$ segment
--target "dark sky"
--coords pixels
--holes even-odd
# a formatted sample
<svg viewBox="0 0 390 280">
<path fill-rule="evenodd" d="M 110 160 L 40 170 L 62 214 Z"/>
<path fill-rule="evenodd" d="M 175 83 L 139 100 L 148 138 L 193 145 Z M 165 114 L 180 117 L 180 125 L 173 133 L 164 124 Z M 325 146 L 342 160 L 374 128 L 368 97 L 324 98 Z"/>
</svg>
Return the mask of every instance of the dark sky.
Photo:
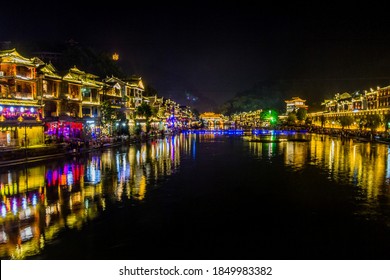
<svg viewBox="0 0 390 280">
<path fill-rule="evenodd" d="M 0 18 L 0 41 L 63 41 L 74 39 L 82 44 L 120 54 L 120 64 L 128 74 L 139 74 L 146 83 L 157 89 L 160 95 L 180 98 L 190 93 L 213 103 L 219 104 L 234 96 L 238 92 L 251 88 L 255 84 L 265 80 L 295 81 L 311 88 L 312 96 L 302 96 L 308 100 L 333 95 L 339 91 L 363 90 L 375 86 L 386 86 L 390 84 L 390 73 L 389 36 L 390 18 L 384 7 L 372 7 L 355 4 L 351 6 L 332 5 L 328 2 L 314 3 L 310 6 L 300 3 L 275 2 L 275 6 L 265 5 L 260 1 L 183 2 L 179 4 L 165 2 L 158 4 L 145 1 L 120 3 L 114 1 L 89 5 L 72 1 L 61 2 L 51 1 L 46 4 L 40 0 L 39 5 L 2 4 L 2 14 Z"/>
</svg>

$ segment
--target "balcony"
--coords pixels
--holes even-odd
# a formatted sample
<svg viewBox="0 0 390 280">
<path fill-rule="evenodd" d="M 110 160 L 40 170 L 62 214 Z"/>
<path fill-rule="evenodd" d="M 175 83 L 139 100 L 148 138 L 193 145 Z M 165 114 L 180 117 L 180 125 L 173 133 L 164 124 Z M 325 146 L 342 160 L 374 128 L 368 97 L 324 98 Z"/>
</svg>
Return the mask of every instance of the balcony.
<svg viewBox="0 0 390 280">
<path fill-rule="evenodd" d="M 15 92 L 14 95 L 15 98 L 18 99 L 29 100 L 33 100 L 33 96 L 32 92 Z"/>
</svg>

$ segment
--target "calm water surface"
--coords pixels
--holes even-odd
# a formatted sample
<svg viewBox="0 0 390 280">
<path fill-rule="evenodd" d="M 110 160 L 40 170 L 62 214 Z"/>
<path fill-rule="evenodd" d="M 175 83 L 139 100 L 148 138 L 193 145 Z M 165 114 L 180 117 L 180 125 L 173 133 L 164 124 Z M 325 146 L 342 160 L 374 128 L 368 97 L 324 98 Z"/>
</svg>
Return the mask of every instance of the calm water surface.
<svg viewBox="0 0 390 280">
<path fill-rule="evenodd" d="M 311 141 L 305 142 L 285 141 L 278 143 L 249 142 L 250 136 L 207 134 L 185 134 L 165 139 L 92 153 L 84 156 L 9 168 L 0 169 L 1 204 L 0 231 L 0 259 L 390 259 L 390 161 L 388 145 L 356 142 L 318 135 L 294 135 Z"/>
</svg>

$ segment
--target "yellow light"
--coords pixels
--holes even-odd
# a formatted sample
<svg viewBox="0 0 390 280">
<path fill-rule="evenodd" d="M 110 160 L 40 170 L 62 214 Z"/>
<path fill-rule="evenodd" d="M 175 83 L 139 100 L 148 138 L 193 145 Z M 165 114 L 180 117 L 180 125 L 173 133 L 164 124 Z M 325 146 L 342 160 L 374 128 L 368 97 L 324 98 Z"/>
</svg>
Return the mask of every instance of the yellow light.
<svg viewBox="0 0 390 280">
<path fill-rule="evenodd" d="M 119 54 L 117 54 L 116 52 L 112 55 L 112 59 L 115 61 L 119 60 Z"/>
</svg>

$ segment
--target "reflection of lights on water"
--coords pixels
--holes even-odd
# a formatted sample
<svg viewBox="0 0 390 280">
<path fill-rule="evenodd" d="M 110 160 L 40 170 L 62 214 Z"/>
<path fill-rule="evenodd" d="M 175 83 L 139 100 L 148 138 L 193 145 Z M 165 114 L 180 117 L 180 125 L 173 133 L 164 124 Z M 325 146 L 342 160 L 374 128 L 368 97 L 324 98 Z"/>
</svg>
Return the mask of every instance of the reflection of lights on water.
<svg viewBox="0 0 390 280">
<path fill-rule="evenodd" d="M 17 202 L 15 198 L 13 199 L 12 200 L 12 211 L 15 216 L 17 213 Z"/>
<path fill-rule="evenodd" d="M 146 161 L 146 147 L 144 144 L 141 148 L 141 152 L 142 150 L 141 155 L 142 159 L 142 163 L 145 163 Z"/>
<path fill-rule="evenodd" d="M 8 237 L 6 233 L 4 232 L 6 231 L 1 231 L 0 234 L 0 243 L 3 244 L 8 242 Z"/>
<path fill-rule="evenodd" d="M 128 153 L 102 153 L 101 157 L 93 158 L 82 164 L 76 163 L 68 164 L 64 163 L 57 167 L 42 170 L 41 174 L 47 183 L 39 186 L 38 191 L 31 192 L 31 186 L 35 187 L 35 182 L 29 181 L 30 189 L 18 190 L 18 181 L 15 182 L 15 192 L 20 191 L 16 200 L 12 196 L 0 204 L 1 216 L 6 217 L 14 212 L 19 219 L 12 218 L 12 224 L 23 220 L 10 238 L 8 242 L 25 241 L 8 253 L 13 254 L 18 258 L 23 258 L 31 254 L 30 250 L 32 245 L 38 252 L 45 246 L 45 242 L 57 238 L 55 233 L 65 226 L 78 226 L 84 222 L 86 215 L 96 216 L 101 211 L 106 209 L 106 200 L 100 196 L 104 196 L 106 184 L 102 182 L 100 187 L 93 183 L 101 180 L 100 175 L 108 167 L 116 171 L 122 180 L 118 183 L 114 181 L 114 185 L 107 190 L 111 192 L 118 187 L 125 189 L 128 193 L 127 197 L 143 200 L 147 194 L 149 183 L 159 179 L 161 175 L 169 175 L 180 162 L 180 154 L 183 148 L 183 142 L 187 141 L 186 151 L 195 153 L 196 136 L 189 140 L 176 136 L 165 141 L 161 139 L 151 142 L 152 146 L 146 144 L 139 146 L 132 146 Z M 9 177 L 15 179 L 15 172 L 10 172 Z M 20 230 L 21 225 L 31 227 Z M 116 174 L 109 175 L 115 180 Z M 91 182 L 95 185 L 89 188 Z M 110 195 L 105 199 L 112 199 Z M 124 195 L 119 197 L 124 200 Z M 94 206 L 100 203 L 99 207 Z M 190 141 L 194 143 L 192 147 Z M 66 208 L 66 212 L 61 210 Z M 40 227 L 45 227 L 44 231 Z M 174 161 L 169 159 L 173 157 Z"/>
<path fill-rule="evenodd" d="M 35 193 L 32 197 L 32 205 L 35 206 L 37 205 L 37 196 Z"/>
<path fill-rule="evenodd" d="M 87 167 L 85 176 L 86 180 L 86 181 L 96 184 L 100 182 L 101 176 L 99 166 L 97 163 L 91 162 Z"/>
<path fill-rule="evenodd" d="M 334 161 L 335 145 L 335 141 L 333 140 L 332 139 L 331 143 L 329 155 L 329 160 L 330 166 L 329 164 L 329 169 L 332 170 L 333 165 L 332 165 Z"/>
<path fill-rule="evenodd" d="M 13 185 L 12 180 L 12 175 L 10 171 L 9 171 L 7 175 L 8 175 L 8 183 L 11 187 L 12 183 Z"/>
<path fill-rule="evenodd" d="M 390 146 L 388 149 L 387 155 L 387 159 L 386 174 L 386 178 L 389 179 L 390 177 Z"/>
<path fill-rule="evenodd" d="M 31 210 L 32 209 L 28 208 L 25 210 L 20 212 L 19 214 L 19 218 L 20 220 L 24 220 L 30 218 L 31 216 Z"/>
<path fill-rule="evenodd" d="M 40 240 L 39 245 L 40 249 L 43 249 L 45 246 L 45 238 L 43 234 L 40 235 Z"/>
<path fill-rule="evenodd" d="M 127 161 L 126 156 L 127 155 L 123 154 L 122 159 L 122 171 L 125 173 L 127 169 Z"/>
<path fill-rule="evenodd" d="M 52 206 L 47 206 L 45 210 L 46 214 L 49 215 L 53 213 Z"/>
<path fill-rule="evenodd" d="M 192 155 L 195 160 L 196 154 L 196 138 L 193 138 L 192 147 L 193 147 L 192 151 Z"/>
<path fill-rule="evenodd" d="M 175 137 L 173 137 L 171 142 L 170 149 L 171 160 L 173 161 L 174 160 L 175 150 L 175 145 L 174 147 L 175 143 Z"/>
<path fill-rule="evenodd" d="M 32 238 L 33 236 L 32 228 L 30 226 L 26 228 L 21 230 L 20 233 L 21 239 L 22 241 L 26 241 Z"/>
<path fill-rule="evenodd" d="M 1 213 L 2 217 L 6 217 L 6 211 L 7 213 L 6 208 L 6 206 L 3 204 L 1 207 Z"/>
<path fill-rule="evenodd" d="M 67 184 L 69 185 L 73 185 L 74 181 L 73 173 L 69 170 L 69 172 L 67 174 Z"/>
<path fill-rule="evenodd" d="M 22 208 L 25 209 L 27 208 L 27 201 L 26 197 L 23 197 L 22 200 Z"/>
</svg>

